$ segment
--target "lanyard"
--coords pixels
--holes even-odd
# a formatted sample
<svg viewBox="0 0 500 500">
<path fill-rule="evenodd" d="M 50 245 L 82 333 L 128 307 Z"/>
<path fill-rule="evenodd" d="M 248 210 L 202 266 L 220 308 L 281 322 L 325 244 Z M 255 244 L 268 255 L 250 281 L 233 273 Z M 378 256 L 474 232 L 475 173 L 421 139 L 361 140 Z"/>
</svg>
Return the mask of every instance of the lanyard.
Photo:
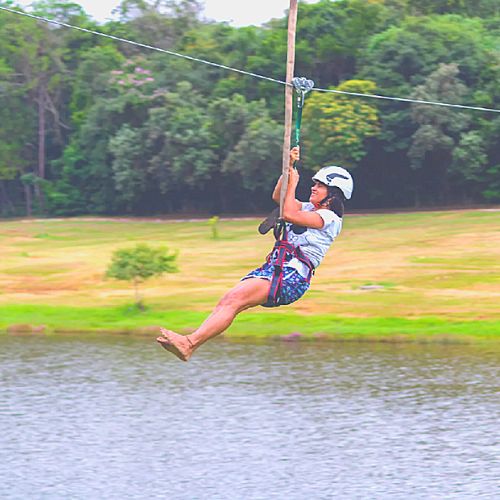
<svg viewBox="0 0 500 500">
<path fill-rule="evenodd" d="M 302 119 L 302 113 L 306 94 L 314 88 L 314 82 L 303 77 L 296 77 L 292 79 L 292 84 L 297 94 L 297 111 L 295 131 L 295 146 L 300 147 L 301 129 Z"/>
</svg>

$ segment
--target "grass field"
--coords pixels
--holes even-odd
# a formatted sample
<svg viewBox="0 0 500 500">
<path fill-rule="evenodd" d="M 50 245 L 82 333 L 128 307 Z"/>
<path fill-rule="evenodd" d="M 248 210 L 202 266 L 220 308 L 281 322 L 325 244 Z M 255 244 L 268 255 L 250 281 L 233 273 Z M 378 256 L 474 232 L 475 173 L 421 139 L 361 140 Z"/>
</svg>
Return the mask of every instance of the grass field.
<svg viewBox="0 0 500 500">
<path fill-rule="evenodd" d="M 260 236 L 256 230 L 258 219 L 224 220 L 219 222 L 219 238 L 214 241 L 208 221 L 179 222 L 154 220 L 77 218 L 70 219 L 0 221 L 0 329 L 21 330 L 43 325 L 52 330 L 152 332 L 158 323 L 182 331 L 190 331 L 206 316 L 221 295 L 249 270 L 258 266 L 274 242 L 272 236 Z M 228 335 L 262 337 L 300 333 L 305 337 L 332 336 L 338 338 L 411 339 L 500 339 L 500 210 L 473 210 L 374 215 L 347 216 L 342 233 L 317 271 L 310 291 L 296 304 L 274 310 L 259 308 L 241 315 L 229 330 Z M 179 272 L 147 281 L 141 288 L 148 310 L 141 312 L 132 307 L 133 293 L 130 284 L 103 278 L 113 250 L 139 242 L 166 246 L 179 252 Z"/>
</svg>

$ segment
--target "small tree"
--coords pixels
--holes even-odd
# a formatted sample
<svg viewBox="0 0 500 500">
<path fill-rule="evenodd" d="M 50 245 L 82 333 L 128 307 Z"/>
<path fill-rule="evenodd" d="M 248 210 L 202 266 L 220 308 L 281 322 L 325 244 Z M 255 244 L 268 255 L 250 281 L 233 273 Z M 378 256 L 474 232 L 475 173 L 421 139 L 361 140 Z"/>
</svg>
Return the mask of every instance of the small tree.
<svg viewBox="0 0 500 500">
<path fill-rule="evenodd" d="M 106 272 L 106 276 L 115 279 L 128 281 L 132 281 L 134 285 L 136 305 L 143 310 L 143 306 L 139 292 L 139 284 L 153 276 L 177 272 L 178 270 L 175 264 L 177 253 L 170 253 L 166 247 L 152 248 L 145 244 L 138 244 L 134 247 L 130 248 L 119 249 L 114 252 L 110 263 Z"/>
<path fill-rule="evenodd" d="M 214 239 L 218 239 L 219 235 L 218 231 L 218 227 L 219 217 L 217 216 L 212 216 L 208 221 L 209 226 L 211 227 L 212 233 L 212 238 Z"/>
</svg>

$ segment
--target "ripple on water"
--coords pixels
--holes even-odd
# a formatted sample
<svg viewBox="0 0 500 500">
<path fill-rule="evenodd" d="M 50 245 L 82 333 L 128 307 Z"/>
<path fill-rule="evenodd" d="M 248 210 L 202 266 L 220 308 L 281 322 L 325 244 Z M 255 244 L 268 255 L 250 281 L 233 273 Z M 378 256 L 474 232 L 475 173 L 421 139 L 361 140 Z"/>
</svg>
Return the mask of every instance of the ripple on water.
<svg viewBox="0 0 500 500">
<path fill-rule="evenodd" d="M 216 342 L 205 345 L 189 364 L 180 363 L 148 339 L 84 336 L 17 337 L 1 336 L 0 341 L 1 394 L 0 401 L 0 492 L 3 498 L 158 498 L 181 499 L 208 498 L 282 499 L 325 498 L 495 498 L 499 473 L 497 436 L 498 432 L 498 352 L 489 347 L 356 344 L 251 344 Z"/>
</svg>

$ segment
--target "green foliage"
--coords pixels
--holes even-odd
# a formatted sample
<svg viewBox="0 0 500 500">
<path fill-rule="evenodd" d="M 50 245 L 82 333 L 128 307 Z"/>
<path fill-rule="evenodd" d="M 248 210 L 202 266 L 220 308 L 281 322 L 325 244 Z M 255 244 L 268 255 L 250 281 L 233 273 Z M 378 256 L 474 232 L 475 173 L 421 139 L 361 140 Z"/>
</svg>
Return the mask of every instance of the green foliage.
<svg viewBox="0 0 500 500">
<path fill-rule="evenodd" d="M 453 151 L 453 159 L 450 170 L 465 183 L 469 181 L 480 181 L 483 177 L 485 164 L 486 166 L 488 162 L 488 158 L 486 154 L 484 141 L 477 131 L 472 131 L 462 134 L 456 147 Z"/>
<path fill-rule="evenodd" d="M 486 155 L 483 141 L 476 131 L 466 132 L 470 122 L 469 115 L 448 108 L 444 109 L 434 106 L 413 104 L 412 109 L 413 119 L 419 126 L 412 138 L 412 144 L 408 153 L 412 168 L 424 170 L 422 176 L 426 176 L 433 181 L 427 184 L 427 194 L 437 196 L 436 187 L 440 187 L 447 202 L 449 181 L 454 178 L 459 180 L 459 185 L 466 181 L 472 186 L 480 179 L 480 175 L 488 161 Z M 427 78 L 425 83 L 417 88 L 412 96 L 418 99 L 456 103 L 467 93 L 467 88 L 458 77 L 458 66 L 454 64 L 443 64 Z"/>
<path fill-rule="evenodd" d="M 269 168 L 274 178 L 279 170 L 279 160 L 283 137 L 282 127 L 274 121 L 267 117 L 261 117 L 250 122 L 244 133 L 234 148 L 227 157 L 222 166 L 222 172 L 233 174 L 235 178 L 239 178 L 243 187 L 251 191 L 261 188 L 268 188 L 270 184 Z"/>
<path fill-rule="evenodd" d="M 208 221 L 208 223 L 211 229 L 212 233 L 212 239 L 218 239 L 219 237 L 218 227 L 219 217 L 217 216 L 212 216 Z"/>
<path fill-rule="evenodd" d="M 169 273 L 178 271 L 174 263 L 177 257 L 176 253 L 169 253 L 167 248 L 163 247 L 157 248 L 153 248 L 143 244 L 139 244 L 132 248 L 116 250 L 113 254 L 112 261 L 107 271 L 107 276 L 120 280 L 133 281 L 137 281 L 141 282 L 153 276 Z"/>
<path fill-rule="evenodd" d="M 49 215 L 188 212 L 265 211 L 270 207 L 269 194 L 280 170 L 283 129 L 283 92 L 276 84 L 61 27 L 50 26 L 4 12 L 0 17 L 0 213 L 17 214 L 34 201 L 35 210 L 44 204 Z M 500 107 L 499 3 L 495 0 L 424 0 L 322 0 L 313 4 L 300 3 L 296 45 L 296 75 L 314 79 L 317 87 L 463 103 L 495 108 Z M 364 180 L 351 203 L 356 207 L 402 205 L 412 203 L 495 201 L 500 123 L 494 115 L 312 92 L 307 99 L 303 120 L 305 165 L 311 169 L 332 161 L 357 169 L 357 177 Z M 126 0 L 119 6 L 121 19 L 98 26 L 76 3 L 45 0 L 35 3 L 35 11 L 47 17 L 284 80 L 287 41 L 287 19 L 277 19 L 262 27 L 236 27 L 201 19 L 201 3 L 197 0 L 169 0 L 161 2 Z M 45 182 L 23 182 L 31 173 Z M 446 68 L 455 67 L 453 75 L 443 75 Z"/>
<path fill-rule="evenodd" d="M 413 144 L 409 151 L 409 156 L 412 161 L 412 168 L 420 168 L 429 154 L 443 152 L 450 152 L 455 143 L 453 137 L 467 126 L 468 116 L 463 113 L 455 112 L 448 108 L 443 109 L 435 106 L 412 104 L 412 118 L 419 126 L 413 137 Z M 442 65 L 428 77 L 424 84 L 416 88 L 412 97 L 421 100 L 456 103 L 463 97 L 467 89 L 458 78 L 458 67 L 454 64 Z"/>
<path fill-rule="evenodd" d="M 304 4 L 300 6 L 299 22 L 297 28 L 297 57 L 299 73 L 306 74 L 323 87 L 334 85 L 354 77 L 356 62 L 371 35 L 380 31 L 385 27 L 387 17 L 389 13 L 384 1 L 374 0 L 369 1 L 361 0 L 342 0 L 336 2 L 322 1 L 308 5 Z"/>
<path fill-rule="evenodd" d="M 403 7 L 406 14 L 417 15 L 442 14 L 460 14 L 465 16 L 478 17 L 488 17 L 500 14 L 500 8 L 496 0 L 476 0 L 472 2 L 468 0 L 399 0 L 399 8 Z"/>
<path fill-rule="evenodd" d="M 137 129 L 133 129 L 130 125 L 126 124 L 110 139 L 109 146 L 109 150 L 113 155 L 112 169 L 114 173 L 114 183 L 118 192 L 121 193 L 121 198 L 129 203 L 134 200 L 138 193 L 144 192 L 146 178 L 142 152 L 143 144 L 141 131 Z"/>
<path fill-rule="evenodd" d="M 492 107 L 498 107 L 498 91 L 491 86 L 494 81 L 498 81 L 500 68 L 498 63 L 499 53 L 495 47 L 493 32 L 488 32 L 484 21 L 477 18 L 469 19 L 455 15 L 434 15 L 429 17 L 408 17 L 399 24 L 373 36 L 361 58 L 360 73 L 374 79 L 385 95 L 408 95 L 417 98 L 447 102 L 478 104 L 482 101 Z M 463 185 L 459 177 L 450 176 L 453 159 L 452 150 L 460 140 L 460 135 L 473 129 L 480 130 L 483 138 L 493 116 L 432 106 L 409 106 L 393 102 L 381 102 L 379 106 L 381 113 L 381 130 L 377 147 L 385 152 L 384 164 L 393 174 L 392 179 L 407 177 L 408 181 L 401 186 L 393 185 L 392 192 L 406 190 L 406 199 L 413 199 L 416 204 L 463 202 Z M 445 67 L 454 68 L 452 76 L 442 74 Z M 379 187 L 385 191 L 391 185 L 384 180 Z M 478 193 L 478 185 L 467 191 Z M 416 170 L 412 173 L 405 171 L 408 167 Z M 474 195 L 476 201 L 481 200 L 481 195 Z M 373 188 L 379 183 L 375 177 Z M 493 162 L 490 153 L 488 163 Z"/>
<path fill-rule="evenodd" d="M 368 138 L 376 136 L 379 130 L 379 121 L 377 109 L 372 103 L 362 98 L 354 98 L 339 94 L 334 96 L 324 93 L 317 93 L 308 98 L 304 112 L 304 141 L 308 157 L 308 164 L 315 167 L 334 162 L 350 167 L 355 167 L 367 153 L 366 142 Z M 370 81 L 352 80 L 343 83 L 339 87 L 331 89 L 347 92 L 366 93 L 374 93 L 376 89 L 375 83 Z"/>
<path fill-rule="evenodd" d="M 487 175 L 486 179 L 490 179 L 490 182 L 485 183 L 487 187 L 482 192 L 484 198 L 490 202 L 500 202 L 500 165 L 495 165 L 486 170 Z"/>
<path fill-rule="evenodd" d="M 468 84 L 477 83 L 481 77 L 482 72 L 488 68 L 489 49 L 494 43 L 493 37 L 489 37 L 480 19 L 467 19 L 454 15 L 408 18 L 399 26 L 394 26 L 372 37 L 362 57 L 362 74 L 366 74 L 388 93 L 407 93 L 411 86 L 421 84 L 425 78 L 441 64 L 454 63 L 459 64 L 461 77 Z"/>
<path fill-rule="evenodd" d="M 110 78 L 109 72 L 118 69 L 124 62 L 125 58 L 115 47 L 107 46 L 97 46 L 91 48 L 83 53 L 80 63 L 77 68 L 71 95 L 70 109 L 74 126 L 78 127 L 83 123 L 90 108 L 100 96 L 108 96 L 110 92 L 109 84 Z"/>
<path fill-rule="evenodd" d="M 134 283 L 136 300 L 137 305 L 141 305 L 141 300 L 138 293 L 138 285 L 149 278 L 167 273 L 177 272 L 178 270 L 175 264 L 177 257 L 177 253 L 170 253 L 166 247 L 153 248 L 143 244 L 138 244 L 134 247 L 130 248 L 119 249 L 114 252 L 110 263 L 106 272 L 106 276 L 117 280 L 130 281 Z"/>
</svg>

